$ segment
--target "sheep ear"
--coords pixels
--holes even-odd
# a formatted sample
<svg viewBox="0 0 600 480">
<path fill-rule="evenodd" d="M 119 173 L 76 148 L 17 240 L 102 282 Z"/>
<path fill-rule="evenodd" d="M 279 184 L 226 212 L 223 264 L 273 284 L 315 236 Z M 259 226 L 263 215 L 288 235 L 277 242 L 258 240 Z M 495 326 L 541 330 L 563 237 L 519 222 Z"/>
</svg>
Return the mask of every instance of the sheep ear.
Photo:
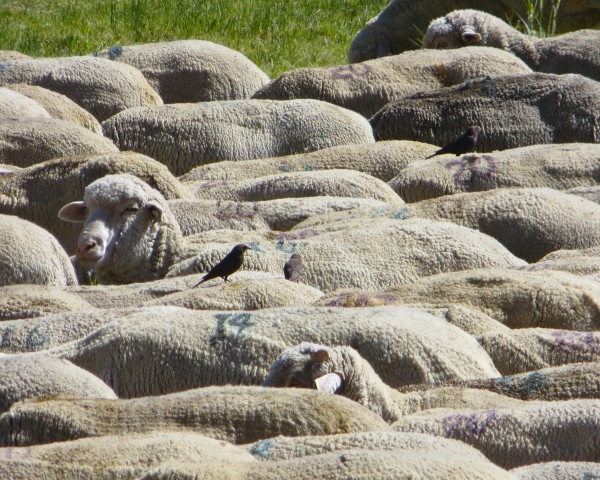
<svg viewBox="0 0 600 480">
<path fill-rule="evenodd" d="M 58 218 L 65 221 L 74 222 L 84 222 L 86 218 L 88 213 L 88 209 L 84 201 L 75 201 L 77 202 L 72 202 L 64 206 L 59 210 L 58 214 Z"/>
<path fill-rule="evenodd" d="M 145 208 L 149 209 L 155 219 L 155 220 L 160 221 L 162 217 L 163 210 L 162 206 L 156 201 L 154 200 L 150 200 L 145 204 Z"/>
<path fill-rule="evenodd" d="M 326 350 L 322 349 L 315 352 L 311 354 L 311 359 L 316 362 L 322 363 L 326 362 L 330 360 L 329 352 Z"/>
<path fill-rule="evenodd" d="M 480 41 L 482 36 L 471 27 L 469 27 L 462 31 L 461 36 L 462 39 L 465 44 L 468 44 Z"/>
<path fill-rule="evenodd" d="M 342 379 L 339 374 L 335 373 L 330 373 L 316 379 L 315 383 L 317 390 L 328 393 L 333 395 L 341 388 L 343 383 Z"/>
</svg>

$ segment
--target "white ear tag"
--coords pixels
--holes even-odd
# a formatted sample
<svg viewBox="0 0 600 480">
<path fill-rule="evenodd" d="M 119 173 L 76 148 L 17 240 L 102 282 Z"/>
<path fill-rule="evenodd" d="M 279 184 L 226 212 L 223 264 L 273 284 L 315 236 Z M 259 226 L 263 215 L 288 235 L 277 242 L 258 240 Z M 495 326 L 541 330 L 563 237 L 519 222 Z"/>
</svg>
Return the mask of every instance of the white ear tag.
<svg viewBox="0 0 600 480">
<path fill-rule="evenodd" d="M 330 373 L 316 379 L 315 382 L 318 391 L 326 392 L 333 395 L 338 390 L 342 387 L 343 382 L 341 376 L 336 373 Z"/>
</svg>

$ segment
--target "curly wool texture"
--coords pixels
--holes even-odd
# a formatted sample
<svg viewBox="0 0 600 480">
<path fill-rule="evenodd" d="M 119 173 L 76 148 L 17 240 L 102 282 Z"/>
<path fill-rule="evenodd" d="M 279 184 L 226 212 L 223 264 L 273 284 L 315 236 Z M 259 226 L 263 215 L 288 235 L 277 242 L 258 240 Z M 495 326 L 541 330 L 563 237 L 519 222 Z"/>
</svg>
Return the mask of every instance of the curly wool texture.
<svg viewBox="0 0 600 480">
<path fill-rule="evenodd" d="M 48 232 L 41 227 L 15 216 L 5 215 L 0 214 L 0 286 L 19 284 L 34 284 L 54 286 L 64 286 L 77 284 L 76 276 L 70 260 L 66 253 L 55 238 Z"/>
<path fill-rule="evenodd" d="M 268 478 L 275 478 L 285 480 L 311 480 L 315 478 L 326 478 L 330 480 L 362 479 L 367 480 L 409 480 L 417 478 L 442 478 L 450 480 L 469 479 L 509 480 L 513 478 L 510 474 L 486 460 L 476 460 L 470 455 L 453 455 L 440 452 L 390 451 L 363 450 L 358 448 L 308 456 L 301 458 L 269 462 L 245 463 L 207 464 L 200 466 L 190 463 L 172 463 L 149 471 L 141 480 L 194 480 L 200 477 L 207 480 L 260 480 Z"/>
<path fill-rule="evenodd" d="M 94 436 L 139 434 L 160 431 L 183 433 L 199 433 L 215 439 L 238 443 L 248 443 L 277 435 L 293 436 L 304 435 L 330 435 L 340 433 L 389 430 L 389 426 L 379 417 L 356 403 L 342 397 L 326 395 L 306 390 L 276 390 L 259 387 L 239 387 L 225 386 L 198 389 L 162 396 L 153 396 L 130 400 L 90 400 L 62 399 L 18 403 L 0 417 L 0 444 L 4 446 L 21 446 L 50 443 Z"/>
<path fill-rule="evenodd" d="M 196 40 L 177 41 L 113 47 L 94 53 L 94 57 L 99 57 L 128 64 L 140 70 L 149 83 L 158 93 L 165 103 L 190 103 L 223 100 L 245 99 L 250 97 L 254 92 L 269 81 L 268 76 L 246 57 L 241 53 L 221 45 L 206 41 Z"/>
<path fill-rule="evenodd" d="M 541 328 L 519 329 L 484 333 L 477 337 L 479 342 L 488 353 L 501 373 L 507 375 L 527 372 L 548 367 L 580 362 L 600 362 L 600 332 L 582 332 Z"/>
<path fill-rule="evenodd" d="M 91 305 L 84 299 L 77 295 L 70 293 L 63 288 L 50 286 L 29 284 L 26 289 L 21 285 L 12 285 L 0 287 L 0 321 L 33 318 L 48 315 L 86 310 L 90 309 Z"/>
<path fill-rule="evenodd" d="M 364 62 L 359 65 L 345 65 L 330 67 L 296 69 L 282 75 L 257 91 L 252 98 L 261 99 L 288 100 L 302 98 L 312 98 L 329 102 L 357 112 L 368 118 L 388 103 L 399 100 L 404 96 L 421 91 L 432 90 L 462 83 L 467 80 L 490 76 L 528 73 L 532 71 L 523 62 L 508 53 L 482 47 L 482 48 L 444 52 L 430 50 L 424 51 L 411 51 L 388 57 Z"/>
<path fill-rule="evenodd" d="M 172 104 L 161 107 L 130 109 L 114 116 L 102 124 L 103 132 L 122 150 L 131 150 L 146 154 L 168 166 L 175 176 L 180 176 L 199 165 L 225 160 L 239 160 L 270 157 L 307 152 L 338 145 L 373 143 L 373 134 L 370 126 L 365 118 L 356 113 L 328 103 L 314 100 L 269 101 L 259 100 L 225 101 L 203 102 L 196 104 Z"/>
<path fill-rule="evenodd" d="M 600 247 L 590 247 L 592 248 L 567 250 L 557 250 L 550 253 L 537 262 L 527 268 L 532 271 L 555 270 L 559 270 L 583 276 L 588 276 L 591 280 L 600 273 Z"/>
<path fill-rule="evenodd" d="M 16 117 L 45 118 L 50 118 L 50 115 L 46 109 L 38 102 L 14 90 L 2 87 L 0 87 L 0 117 L 7 117 L 5 116 Z"/>
<path fill-rule="evenodd" d="M 101 126 L 94 116 L 78 105 L 66 96 L 48 89 L 39 86 L 24 84 L 10 84 L 10 90 L 18 92 L 37 102 L 44 107 L 51 117 L 72 122 L 88 129 L 95 133 L 101 134 Z"/>
<path fill-rule="evenodd" d="M 539 144 L 577 142 L 588 143 L 600 143 L 600 131 L 597 127 L 597 120 L 600 115 L 600 83 L 577 74 L 557 75 L 541 73 L 532 73 L 524 75 L 509 75 L 468 81 L 458 86 L 414 94 L 384 107 L 370 119 L 376 140 L 411 140 L 444 145 L 463 134 L 465 125 L 479 125 L 483 129 L 477 144 L 477 150 L 486 152 Z"/>
<path fill-rule="evenodd" d="M 77 239 L 82 225 L 61 220 L 56 216 L 61 207 L 71 201 L 81 199 L 88 184 L 108 174 L 126 173 L 138 177 L 157 190 L 167 199 L 191 199 L 192 195 L 168 170 L 165 166 L 144 155 L 131 152 L 119 152 L 111 146 L 110 153 L 72 156 L 50 160 L 20 170 L 10 175 L 0 175 L 0 213 L 17 215 L 41 226 L 53 234 L 68 252 L 75 252 Z"/>
<path fill-rule="evenodd" d="M 405 202 L 384 182 L 367 174 L 350 170 L 325 170 L 319 171 L 284 173 L 237 181 L 201 181 L 186 184 L 193 190 L 197 198 L 246 202 L 291 198 L 330 196 L 373 199 L 386 203 L 393 207 L 400 208 Z"/>
<path fill-rule="evenodd" d="M 0 162 L 22 167 L 28 167 L 53 158 L 75 155 L 97 154 L 117 152 L 118 150 L 110 140 L 85 128 L 68 121 L 52 118 L 12 117 L 2 117 L 0 124 Z"/>
<path fill-rule="evenodd" d="M 328 213 L 367 208 L 387 208 L 389 204 L 378 200 L 363 198 L 358 198 L 323 196 L 300 198 L 283 198 L 271 200 L 251 202 L 224 201 L 218 200 L 178 201 L 170 201 L 169 205 L 178 222 L 184 236 L 216 230 L 261 231 L 268 232 L 272 230 L 281 231 L 286 231 L 303 221 L 314 216 Z"/>
<path fill-rule="evenodd" d="M 293 253 L 301 253 L 305 267 L 301 281 L 326 293 L 342 288 L 386 288 L 416 281 L 421 278 L 443 272 L 492 267 L 508 268 L 524 266 L 525 262 L 517 258 L 491 237 L 475 230 L 449 223 L 417 219 L 402 220 L 402 211 L 394 218 L 382 218 L 378 208 L 373 216 L 361 214 L 351 221 L 342 221 L 345 214 L 351 215 L 354 211 L 338 212 L 330 214 L 334 221 L 319 227 L 303 227 L 304 221 L 288 232 L 282 232 L 274 239 L 248 239 L 249 233 L 234 232 L 253 248 L 245 254 L 243 269 L 281 274 L 284 264 Z M 195 256 L 175 264 L 168 275 L 183 275 L 203 271 L 221 259 L 231 247 L 229 242 L 224 244 L 222 239 L 223 235 L 232 235 L 227 231 L 215 231 L 217 238 L 203 244 L 196 244 Z M 385 305 L 383 300 L 373 305 Z M 188 242 L 196 236 L 186 237 Z"/>
<path fill-rule="evenodd" d="M 395 308 L 337 309 L 302 307 L 269 308 L 253 311 L 197 311 L 181 308 L 152 306 L 123 316 L 121 320 L 105 324 L 93 332 L 87 326 L 88 336 L 75 342 L 65 343 L 73 338 L 72 333 L 65 335 L 71 323 L 84 322 L 73 315 L 52 325 L 47 323 L 43 333 L 48 339 L 49 346 L 64 342 L 46 353 L 68 360 L 100 377 L 121 397 L 135 397 L 161 394 L 215 384 L 260 384 L 266 376 L 270 365 L 282 351 L 303 341 L 337 345 L 352 345 L 371 365 L 383 381 L 393 387 L 417 383 L 436 383 L 500 376 L 489 357 L 472 336 L 438 318 L 419 310 Z M 108 318 L 116 314 L 107 312 Z M 88 317 L 93 321 L 93 311 Z"/>
<path fill-rule="evenodd" d="M 469 388 L 482 388 L 501 395 L 529 401 L 537 400 L 552 401 L 576 399 L 600 399 L 600 362 L 591 362 L 589 363 L 576 363 L 542 369 L 514 375 L 510 375 L 495 379 L 488 379 L 464 382 Z"/>
<path fill-rule="evenodd" d="M 194 433 L 182 432 L 162 432 L 136 435 L 114 435 L 86 438 L 65 442 L 59 442 L 46 445 L 33 445 L 26 449 L 0 448 L 0 474 L 5 478 L 36 478 L 55 479 L 93 478 L 100 480 L 137 478 L 150 469 L 171 462 L 190 462 L 200 464 L 215 462 L 255 462 L 254 458 L 241 448 Z M 36 474 L 31 476 L 32 470 Z"/>
<path fill-rule="evenodd" d="M 356 34 L 351 43 L 348 57 L 350 62 L 354 63 L 414 49 L 418 43 L 420 35 L 425 31 L 432 18 L 445 15 L 452 9 L 476 8 L 502 18 L 515 16 L 515 20 L 528 17 L 527 5 L 519 0 L 454 0 L 450 1 L 430 0 L 423 2 L 415 2 L 411 0 L 391 0 L 385 8 Z M 595 28 L 600 17 L 600 10 L 593 0 L 562 0 L 556 17 L 558 32 L 587 28 Z M 544 18 L 548 18 L 553 4 L 547 3 L 542 6 Z"/>
<path fill-rule="evenodd" d="M 194 168 L 179 178 L 184 183 L 192 183 L 205 180 L 209 181 L 248 180 L 259 177 L 285 173 L 339 169 L 346 169 L 359 171 L 388 182 L 411 163 L 420 160 L 434 152 L 437 148 L 423 143 L 408 141 L 382 141 L 382 142 L 335 146 L 311 152 L 272 158 L 234 161 L 222 161 L 201 166 Z"/>
<path fill-rule="evenodd" d="M 7 411 L 14 403 L 29 399 L 47 398 L 58 395 L 68 395 L 85 398 L 93 398 L 116 399 L 115 393 L 103 382 L 95 376 L 68 361 L 44 355 L 32 354 L 23 354 L 19 355 L 0 355 L 0 413 Z"/>
<path fill-rule="evenodd" d="M 516 256 L 530 262 L 536 262 L 551 252 L 562 249 L 581 249 L 600 246 L 600 205 L 582 198 L 546 188 L 516 188 L 514 189 L 500 189 L 483 192 L 461 193 L 423 201 L 406 206 L 407 216 L 454 222 L 463 226 L 476 229 L 495 238 Z"/>
<path fill-rule="evenodd" d="M 518 468 L 512 469 L 510 473 L 518 480 L 579 480 L 583 478 L 592 478 L 600 476 L 600 463 L 590 462 L 542 462 L 542 463 L 527 465 Z"/>
<path fill-rule="evenodd" d="M 393 428 L 398 431 L 421 432 L 460 440 L 475 447 L 494 463 L 504 468 L 513 468 L 527 464 L 553 460 L 598 462 L 600 455 L 598 447 L 600 443 L 600 402 L 596 400 L 569 400 L 554 402 L 534 402 L 517 408 L 470 411 L 431 413 L 427 416 L 415 415 L 404 418 L 393 424 Z"/>
<path fill-rule="evenodd" d="M 480 269 L 467 271 L 444 273 L 428 277 L 401 287 L 378 291 L 337 291 L 324 296 L 317 304 L 324 306 L 342 306 L 346 307 L 367 306 L 384 301 L 389 305 L 414 305 L 434 307 L 442 307 L 456 304 L 479 309 L 494 319 L 511 328 L 529 328 L 536 327 L 583 331 L 594 331 L 600 329 L 600 289 L 598 282 L 562 272 L 533 272 L 504 269 Z"/>
<path fill-rule="evenodd" d="M 600 42 L 600 32 L 593 30 L 580 30 L 555 37 L 551 36 L 542 39 L 532 36 L 523 34 L 500 19 L 490 14 L 476 10 L 456 10 L 441 18 L 431 21 L 423 39 L 423 48 L 458 48 L 466 46 L 488 46 L 503 50 L 517 56 L 535 71 L 560 74 L 569 73 L 578 73 L 600 81 L 600 55 L 596 49 L 590 46 Z"/>
<path fill-rule="evenodd" d="M 391 423 L 408 414 L 433 408 L 474 409 L 514 406 L 515 402 L 497 394 L 464 388 L 434 389 L 404 394 L 392 389 L 382 381 L 367 361 L 363 359 L 357 351 L 347 346 L 328 346 L 305 342 L 281 353 L 272 365 L 264 385 L 272 387 L 287 387 L 301 382 L 303 388 L 315 388 L 316 382 L 322 377 L 329 374 L 338 375 L 342 385 L 335 391 L 335 395 L 341 395 L 359 403 Z M 316 356 L 327 351 L 327 358 L 321 361 Z"/>
<path fill-rule="evenodd" d="M 138 70 L 128 65 L 99 58 L 83 57 L 65 57 L 63 58 L 40 58 L 8 61 L 3 62 L 0 74 L 0 85 L 7 86 L 16 83 L 24 83 L 40 86 L 65 95 L 90 113 L 100 122 L 123 110 L 134 107 L 162 105 L 162 100 Z"/>
<path fill-rule="evenodd" d="M 594 186 L 598 183 L 597 172 L 600 168 L 600 145 L 588 143 L 534 145 L 484 154 L 468 154 L 458 157 L 440 157 L 414 162 L 405 166 L 388 184 L 407 202 L 414 202 L 462 192 L 472 192 L 514 187 L 529 187 L 534 188 L 545 187 L 557 190 L 565 190 L 583 186 Z"/>
<path fill-rule="evenodd" d="M 430 453 L 439 452 L 445 452 L 451 455 L 468 456 L 478 460 L 485 460 L 485 456 L 476 449 L 461 442 L 454 440 L 420 433 L 402 432 L 386 432 L 363 432 L 347 434 L 339 434 L 334 436 L 286 437 L 281 436 L 262 440 L 247 446 L 247 451 L 259 460 L 269 462 L 299 458 L 326 453 L 350 450 L 372 450 L 426 452 Z"/>
</svg>

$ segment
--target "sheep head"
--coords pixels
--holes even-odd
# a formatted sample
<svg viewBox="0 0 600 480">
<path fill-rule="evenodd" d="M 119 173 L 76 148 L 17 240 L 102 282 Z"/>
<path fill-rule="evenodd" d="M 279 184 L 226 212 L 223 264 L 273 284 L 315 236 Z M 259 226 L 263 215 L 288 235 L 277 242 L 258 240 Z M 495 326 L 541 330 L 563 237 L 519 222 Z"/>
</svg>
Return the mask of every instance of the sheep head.
<svg viewBox="0 0 600 480">
<path fill-rule="evenodd" d="M 432 21 L 428 27 L 423 39 L 422 48 L 448 49 L 469 46 L 487 46 L 510 50 L 510 37 L 521 36 L 518 32 L 500 19 L 490 14 L 481 11 L 465 9 L 466 10 L 456 10 L 445 16 Z"/>
<path fill-rule="evenodd" d="M 60 210 L 58 215 L 62 220 L 85 223 L 79 236 L 76 257 L 79 263 L 86 269 L 93 269 L 99 282 L 104 283 L 126 283 L 144 281 L 160 278 L 165 275 L 171 263 L 168 258 L 178 254 L 182 237 L 178 225 L 171 212 L 165 199 L 160 193 L 132 175 L 108 175 L 95 181 L 86 187 L 83 201 L 78 201 L 67 204 Z"/>
<path fill-rule="evenodd" d="M 332 360 L 335 355 L 334 349 L 326 346 L 309 343 L 303 343 L 280 354 L 271 367 L 268 376 L 262 385 L 272 387 L 289 387 L 315 389 L 332 394 L 338 393 L 343 388 L 343 372 L 337 372 Z"/>
</svg>

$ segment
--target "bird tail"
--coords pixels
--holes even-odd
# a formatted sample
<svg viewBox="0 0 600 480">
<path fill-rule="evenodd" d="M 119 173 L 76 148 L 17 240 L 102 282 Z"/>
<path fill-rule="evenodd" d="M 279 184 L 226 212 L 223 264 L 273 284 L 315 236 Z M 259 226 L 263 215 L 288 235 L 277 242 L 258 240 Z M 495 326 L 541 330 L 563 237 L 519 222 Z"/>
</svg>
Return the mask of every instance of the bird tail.
<svg viewBox="0 0 600 480">
<path fill-rule="evenodd" d="M 193 288 L 199 287 L 198 286 L 208 280 L 207 279 L 206 277 L 203 277 L 199 282 L 192 287 Z"/>
<path fill-rule="evenodd" d="M 429 156 L 425 157 L 425 159 L 429 159 L 433 157 L 438 155 L 438 152 L 435 153 Z"/>
</svg>

